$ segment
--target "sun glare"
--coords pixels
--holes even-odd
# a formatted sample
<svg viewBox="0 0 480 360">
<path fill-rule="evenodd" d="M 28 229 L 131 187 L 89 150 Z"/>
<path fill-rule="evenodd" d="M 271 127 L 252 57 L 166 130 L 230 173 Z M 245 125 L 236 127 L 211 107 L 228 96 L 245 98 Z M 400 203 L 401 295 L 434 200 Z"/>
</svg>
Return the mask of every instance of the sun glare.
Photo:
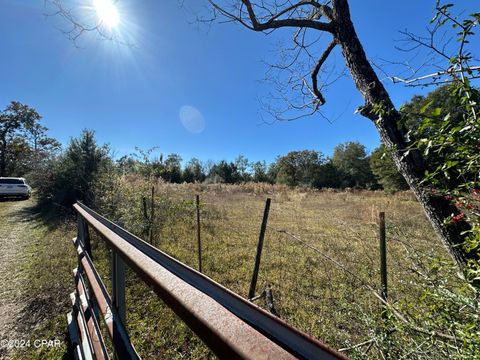
<svg viewBox="0 0 480 360">
<path fill-rule="evenodd" d="M 102 25 L 104 25 L 111 29 L 115 28 L 119 24 L 120 20 L 119 14 L 117 8 L 114 3 L 110 0 L 93 0 L 93 4 L 98 17 Z"/>
</svg>

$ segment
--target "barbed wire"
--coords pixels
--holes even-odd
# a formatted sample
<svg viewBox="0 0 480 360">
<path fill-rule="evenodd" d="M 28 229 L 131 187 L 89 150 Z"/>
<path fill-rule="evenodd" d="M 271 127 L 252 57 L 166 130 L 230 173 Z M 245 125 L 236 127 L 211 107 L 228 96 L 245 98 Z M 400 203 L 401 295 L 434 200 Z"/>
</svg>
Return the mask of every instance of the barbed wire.
<svg viewBox="0 0 480 360">
<path fill-rule="evenodd" d="M 311 216 L 307 219 L 299 210 L 282 204 L 282 218 L 275 218 L 275 208 L 271 212 L 274 216 L 273 223 L 282 222 L 286 213 L 289 218 L 288 228 L 282 228 L 276 225 L 268 225 L 259 280 L 263 281 L 265 288 L 271 284 L 275 294 L 276 307 L 282 317 L 288 320 L 297 321 L 302 319 L 309 324 L 302 324 L 305 330 L 311 333 L 318 330 L 313 329 L 328 318 L 334 326 L 344 329 L 349 328 L 348 335 L 365 336 L 372 333 L 372 323 L 361 318 L 379 315 L 380 303 L 390 309 L 394 315 L 409 328 L 432 337 L 432 333 L 419 327 L 396 310 L 391 301 L 387 302 L 381 298 L 379 291 L 370 283 L 374 275 L 379 275 L 378 263 L 373 250 L 378 242 L 368 241 L 373 238 L 377 239 L 376 229 L 371 227 L 372 235 L 364 225 L 376 225 L 376 222 L 355 224 L 336 218 L 335 225 L 339 230 L 331 234 L 322 234 L 322 230 L 311 226 Z M 201 202 L 201 221 L 204 255 L 218 260 L 218 254 L 210 253 L 213 251 L 228 254 L 225 258 L 231 268 L 242 267 L 245 274 L 245 259 L 254 258 L 253 244 L 259 223 L 252 222 L 250 212 L 245 219 L 238 219 L 238 213 L 232 213 L 229 205 L 209 200 Z M 400 246 L 387 246 L 388 259 L 393 260 L 394 270 L 387 275 L 393 280 L 392 289 L 398 289 L 397 296 L 407 286 L 422 287 L 411 280 L 413 275 L 424 277 L 427 266 L 422 259 L 431 256 L 432 252 L 405 240 L 414 235 L 392 224 L 387 229 L 389 243 Z M 192 220 L 196 210 L 193 197 L 179 200 L 188 206 L 182 210 L 169 214 L 173 222 L 182 221 L 195 228 L 195 221 Z M 333 235 L 363 244 L 355 248 L 355 252 L 360 257 L 352 257 L 348 243 L 337 244 L 333 243 L 337 256 L 331 256 L 328 251 L 316 245 L 323 240 L 331 240 Z M 195 251 L 194 237 L 192 232 L 192 239 L 181 239 L 191 252 Z M 437 332 L 433 335 L 447 341 L 452 341 L 452 335 Z M 303 312 L 312 314 L 308 317 L 295 318 Z M 370 346 L 378 347 L 375 341 L 365 342 Z M 351 343 L 351 337 L 346 336 L 346 344 Z M 185 235 L 185 229 L 178 234 Z M 338 259 L 347 259 L 348 263 Z M 242 282 L 247 284 L 248 278 Z"/>
</svg>

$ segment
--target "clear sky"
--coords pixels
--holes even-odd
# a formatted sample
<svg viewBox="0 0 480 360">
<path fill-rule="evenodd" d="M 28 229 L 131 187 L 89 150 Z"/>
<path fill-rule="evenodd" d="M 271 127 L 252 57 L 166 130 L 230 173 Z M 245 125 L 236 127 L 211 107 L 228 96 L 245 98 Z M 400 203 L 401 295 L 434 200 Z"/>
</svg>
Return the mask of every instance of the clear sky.
<svg viewBox="0 0 480 360">
<path fill-rule="evenodd" d="M 349 76 L 340 80 L 326 92 L 327 103 L 323 111 L 332 123 L 319 116 L 268 125 L 263 122 L 272 120 L 262 108 L 261 101 L 272 89 L 272 85 L 261 81 L 265 76 L 268 64 L 276 59 L 279 40 L 288 40 L 289 32 L 280 30 L 267 37 L 230 23 L 200 27 L 189 10 L 198 10 L 206 0 L 185 0 L 183 9 L 177 0 L 117 0 L 120 21 L 117 31 L 127 37 L 134 47 L 100 39 L 91 33 L 83 35 L 77 47 L 58 29 L 66 27 L 59 17 L 47 17 L 43 0 L 0 0 L 0 23 L 1 45 L 0 68 L 0 107 L 4 108 L 13 99 L 34 107 L 43 117 L 43 122 L 50 130 L 49 134 L 66 144 L 71 137 L 78 136 L 83 128 L 95 129 L 99 143 L 108 143 L 118 156 L 131 153 L 136 146 L 146 149 L 156 146 L 165 154 L 176 152 L 186 160 L 194 156 L 204 160 L 232 160 L 241 153 L 251 160 L 273 160 L 276 156 L 292 150 L 314 149 L 330 155 L 336 144 L 347 141 L 360 141 L 371 151 L 380 143 L 375 129 L 369 121 L 354 113 L 355 108 L 363 103 Z M 422 34 L 433 15 L 434 0 L 413 1 L 351 0 L 351 11 L 354 23 L 369 58 L 375 61 L 380 59 L 399 60 L 409 56 L 394 49 L 401 37 L 398 31 L 407 29 Z M 425 90 L 404 88 L 400 85 L 387 85 L 396 104 L 404 103 L 414 94 Z M 457 1 L 459 7 L 472 6 L 473 1 Z M 343 67 L 342 59 L 338 51 L 333 58 Z M 65 3 L 87 3 L 91 0 L 72 0 Z"/>
</svg>

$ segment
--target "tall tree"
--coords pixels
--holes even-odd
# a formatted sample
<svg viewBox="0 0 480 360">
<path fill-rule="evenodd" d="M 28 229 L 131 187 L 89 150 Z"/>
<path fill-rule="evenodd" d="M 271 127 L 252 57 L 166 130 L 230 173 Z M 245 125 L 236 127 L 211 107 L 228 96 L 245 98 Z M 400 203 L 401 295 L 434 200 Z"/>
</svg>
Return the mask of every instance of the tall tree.
<svg viewBox="0 0 480 360">
<path fill-rule="evenodd" d="M 222 159 L 220 162 L 214 165 L 211 169 L 209 173 L 209 178 L 215 181 L 233 184 L 239 182 L 240 178 L 236 165 L 232 162 L 228 162 Z"/>
<path fill-rule="evenodd" d="M 279 157 L 276 162 L 276 167 L 277 171 L 276 180 L 279 183 L 286 184 L 291 186 L 304 185 L 313 185 L 315 180 L 315 176 L 320 166 L 324 163 L 323 155 L 319 152 L 312 150 L 305 150 L 301 151 L 293 151 L 284 156 Z"/>
<path fill-rule="evenodd" d="M 373 151 L 369 159 L 371 169 L 377 180 L 382 186 L 385 191 L 392 192 L 403 190 L 407 190 L 409 187 L 402 175 L 398 171 L 392 159 L 391 155 L 382 143 L 378 148 Z"/>
<path fill-rule="evenodd" d="M 342 182 L 343 178 L 342 172 L 338 170 L 333 163 L 331 159 L 319 166 L 315 174 L 312 185 L 317 188 L 342 188 L 343 186 Z"/>
<path fill-rule="evenodd" d="M 334 150 L 334 153 L 332 159 L 332 163 L 339 172 L 341 179 L 341 186 L 344 187 L 369 188 L 376 188 L 376 182 L 369 163 L 365 146 L 357 142 L 348 142 L 346 143 L 337 145 Z"/>
<path fill-rule="evenodd" d="M 420 151 L 409 147 L 403 132 L 398 125 L 401 119 L 401 115 L 394 105 L 388 93 L 369 62 L 351 19 L 349 4 L 347 0 L 333 0 L 322 3 L 315 1 L 305 1 L 271 2 L 244 0 L 231 1 L 225 6 L 209 0 L 215 11 L 253 31 L 268 33 L 281 28 L 293 28 L 294 50 L 299 53 L 316 43 L 307 41 L 313 33 L 324 33 L 330 36 L 331 40 L 312 67 L 310 83 L 305 77 L 300 78 L 298 88 L 303 96 L 312 96 L 311 109 L 315 111 L 326 102 L 319 84 L 319 75 L 323 66 L 335 48 L 339 47 L 354 83 L 364 99 L 364 104 L 357 109 L 359 113 L 373 122 L 379 133 L 382 141 L 392 154 L 393 161 L 413 191 L 424 210 L 434 229 L 456 263 L 463 271 L 470 260 L 478 263 L 480 256 L 479 252 L 467 252 L 461 245 L 464 241 L 464 231 L 471 227 L 464 221 L 459 221 L 451 226 L 444 226 L 444 219 L 452 214 L 459 214 L 458 209 L 445 199 L 432 191 L 422 183 L 425 170 L 425 162 Z M 460 66 L 443 73 L 448 74 L 462 71 L 462 76 L 469 76 L 465 69 L 470 68 L 460 56 Z M 441 22 L 449 19 L 441 7 L 437 6 L 438 16 L 433 20 Z M 463 41 L 458 52 L 462 55 L 467 43 Z M 457 28 L 463 24 L 454 24 Z"/>
<path fill-rule="evenodd" d="M 235 160 L 234 163 L 237 169 L 239 174 L 240 180 L 246 182 L 250 180 L 251 179 L 251 175 L 249 171 L 250 164 L 247 158 L 243 155 L 239 155 Z"/>
<path fill-rule="evenodd" d="M 21 153 L 25 154 L 25 151 L 29 151 L 30 147 L 26 145 L 27 133 L 32 129 L 38 129 L 39 127 L 38 123 L 41 117 L 35 109 L 16 101 L 12 101 L 4 110 L 0 112 L 0 176 L 4 176 L 8 175 L 6 172 L 9 162 L 14 164 L 15 158 L 19 155 L 17 151 L 24 151 Z"/>
<path fill-rule="evenodd" d="M 183 174 L 184 181 L 189 182 L 202 182 L 204 181 L 206 177 L 202 164 L 199 159 L 195 158 L 192 158 L 186 165 L 184 169 Z"/>
<path fill-rule="evenodd" d="M 254 182 L 273 182 L 268 175 L 266 162 L 264 160 L 262 161 L 257 161 L 251 164 L 252 169 L 253 173 L 253 177 L 252 178 Z"/>
<path fill-rule="evenodd" d="M 169 154 L 165 162 L 165 171 L 163 177 L 166 181 L 174 183 L 178 183 L 182 182 L 182 174 L 181 163 L 182 159 L 180 155 L 176 154 Z"/>
<path fill-rule="evenodd" d="M 95 138 L 93 130 L 83 130 L 82 134 L 77 138 L 72 139 L 64 153 L 59 156 L 49 169 L 46 169 L 46 174 L 42 174 L 44 179 L 39 190 L 41 200 L 59 204 L 69 209 L 77 200 L 81 200 L 87 204 L 92 205 L 94 198 L 93 189 L 93 185 L 96 178 L 112 161 L 109 155 L 109 149 L 107 145 L 99 146 Z"/>
</svg>

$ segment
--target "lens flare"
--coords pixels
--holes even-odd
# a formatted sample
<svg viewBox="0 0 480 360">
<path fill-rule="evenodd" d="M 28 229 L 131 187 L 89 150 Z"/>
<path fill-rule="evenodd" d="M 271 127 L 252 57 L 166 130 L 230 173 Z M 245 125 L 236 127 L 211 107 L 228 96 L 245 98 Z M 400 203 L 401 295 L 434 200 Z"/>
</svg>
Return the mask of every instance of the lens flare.
<svg viewBox="0 0 480 360">
<path fill-rule="evenodd" d="M 115 5 L 111 0 L 93 0 L 93 5 L 101 24 L 111 29 L 115 28 L 120 23 L 120 19 L 117 7 Z"/>
<path fill-rule="evenodd" d="M 185 105 L 180 108 L 179 115 L 182 124 L 185 128 L 188 131 L 195 134 L 198 134 L 203 132 L 205 128 L 205 119 L 201 112 L 196 108 L 189 105 Z"/>
</svg>

